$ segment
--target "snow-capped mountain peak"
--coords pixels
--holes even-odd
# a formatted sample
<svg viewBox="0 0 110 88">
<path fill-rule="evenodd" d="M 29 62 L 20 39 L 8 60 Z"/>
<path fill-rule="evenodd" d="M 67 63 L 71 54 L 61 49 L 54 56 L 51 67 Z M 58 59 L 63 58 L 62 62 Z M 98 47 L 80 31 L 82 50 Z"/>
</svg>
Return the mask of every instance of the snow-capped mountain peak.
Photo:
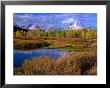
<svg viewBox="0 0 110 88">
<path fill-rule="evenodd" d="M 37 28 L 36 25 L 33 25 L 28 28 L 29 29 L 36 29 Z"/>
<path fill-rule="evenodd" d="M 76 22 L 70 24 L 66 29 L 72 30 L 76 30 L 86 28 L 85 26 L 78 21 L 74 21 Z"/>
</svg>

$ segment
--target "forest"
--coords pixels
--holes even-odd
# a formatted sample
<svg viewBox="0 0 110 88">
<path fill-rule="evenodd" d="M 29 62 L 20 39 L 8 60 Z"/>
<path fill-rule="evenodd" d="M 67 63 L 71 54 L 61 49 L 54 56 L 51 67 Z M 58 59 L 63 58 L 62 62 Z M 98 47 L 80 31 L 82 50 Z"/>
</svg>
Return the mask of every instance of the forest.
<svg viewBox="0 0 110 88">
<path fill-rule="evenodd" d="M 53 30 L 55 29 L 46 31 L 40 28 L 37 29 L 30 30 L 27 32 L 22 30 L 20 31 L 18 30 L 13 34 L 17 37 L 24 37 L 22 36 L 27 37 L 35 37 L 33 38 L 38 37 L 43 37 L 47 38 L 52 37 L 61 38 L 59 37 L 72 38 L 94 38 L 94 40 L 97 36 L 97 34 L 96 29 L 87 29 L 73 30 Z"/>
</svg>

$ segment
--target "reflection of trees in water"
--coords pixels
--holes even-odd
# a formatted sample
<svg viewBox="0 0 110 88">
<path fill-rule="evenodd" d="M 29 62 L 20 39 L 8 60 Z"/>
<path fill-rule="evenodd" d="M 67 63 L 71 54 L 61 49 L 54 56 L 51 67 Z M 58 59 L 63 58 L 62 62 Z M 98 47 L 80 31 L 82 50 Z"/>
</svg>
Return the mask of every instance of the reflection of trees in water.
<svg viewBox="0 0 110 88">
<path fill-rule="evenodd" d="M 19 51 L 19 53 L 30 54 L 32 54 L 32 51 Z"/>
</svg>

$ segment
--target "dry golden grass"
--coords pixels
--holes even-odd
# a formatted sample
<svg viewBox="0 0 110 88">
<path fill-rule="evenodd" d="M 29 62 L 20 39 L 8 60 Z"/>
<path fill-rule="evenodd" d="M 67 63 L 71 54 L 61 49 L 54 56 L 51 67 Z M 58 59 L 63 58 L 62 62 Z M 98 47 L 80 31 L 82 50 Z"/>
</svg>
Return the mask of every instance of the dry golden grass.
<svg viewBox="0 0 110 88">
<path fill-rule="evenodd" d="M 49 57 L 43 57 L 35 58 L 31 60 L 25 60 L 22 66 L 23 67 L 17 68 L 15 68 L 14 71 L 14 75 L 96 75 L 97 73 L 97 55 L 96 51 L 84 51 L 82 52 L 78 52 L 74 53 L 73 51 L 70 55 L 60 57 L 59 59 L 55 60 Z"/>
<path fill-rule="evenodd" d="M 29 49 L 35 49 L 49 46 L 50 44 L 47 42 L 43 40 L 27 40 L 15 39 L 14 42 L 14 48 L 17 49 L 26 49 L 24 50 Z"/>
</svg>

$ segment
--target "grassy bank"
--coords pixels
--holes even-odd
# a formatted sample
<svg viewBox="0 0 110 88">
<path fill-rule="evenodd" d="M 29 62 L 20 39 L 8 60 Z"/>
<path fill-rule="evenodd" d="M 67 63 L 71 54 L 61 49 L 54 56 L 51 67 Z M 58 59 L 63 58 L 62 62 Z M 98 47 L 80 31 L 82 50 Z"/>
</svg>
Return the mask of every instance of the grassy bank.
<svg viewBox="0 0 110 88">
<path fill-rule="evenodd" d="M 84 52 L 79 52 L 75 54 L 73 53 L 69 54 L 71 55 L 60 57 L 59 59 L 55 60 L 49 57 L 43 57 L 35 58 L 31 60 L 25 60 L 22 66 L 23 67 L 17 68 L 15 68 L 14 71 L 14 75 L 96 75 L 97 73 L 97 69 L 96 71 L 97 65 L 97 56 L 96 51 L 82 51 Z"/>
<path fill-rule="evenodd" d="M 22 50 L 26 49 L 30 49 L 45 48 L 51 48 L 64 49 L 70 51 L 85 51 L 96 50 L 97 46 L 96 41 L 97 43 L 96 39 L 92 39 L 80 38 L 58 38 L 60 39 L 54 38 L 50 38 L 46 39 L 46 40 L 41 38 L 37 39 L 30 39 L 32 38 L 28 39 L 20 38 L 15 38 L 14 41 L 14 48 L 17 49 L 24 49 Z"/>
<path fill-rule="evenodd" d="M 40 41 L 36 40 L 29 40 L 19 39 L 15 39 L 14 42 L 14 49 L 28 50 L 29 49 L 35 49 L 39 48 L 46 47 L 50 45 L 49 43 L 43 40 L 38 40 Z"/>
</svg>

